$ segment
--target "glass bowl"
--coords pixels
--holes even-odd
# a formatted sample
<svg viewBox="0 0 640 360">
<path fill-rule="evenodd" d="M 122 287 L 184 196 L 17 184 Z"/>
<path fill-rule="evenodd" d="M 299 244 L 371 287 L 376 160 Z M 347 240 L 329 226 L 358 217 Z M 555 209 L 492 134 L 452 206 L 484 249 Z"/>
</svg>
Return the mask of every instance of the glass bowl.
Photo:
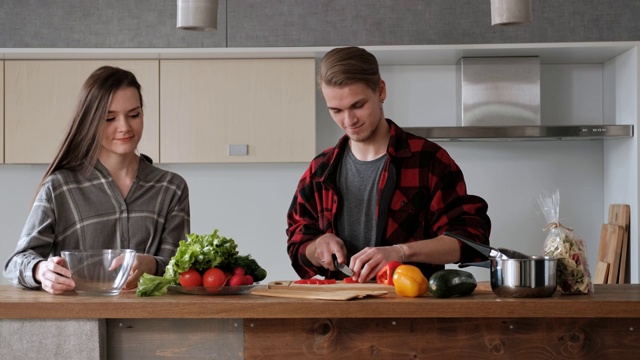
<svg viewBox="0 0 640 360">
<path fill-rule="evenodd" d="M 75 291 L 80 295 L 93 295 L 102 296 L 115 295 L 119 294 L 123 287 L 129 274 L 135 260 L 136 254 L 135 250 L 127 249 L 106 249 L 102 250 L 76 250 L 62 251 L 61 256 L 66 262 L 75 283 Z"/>
</svg>

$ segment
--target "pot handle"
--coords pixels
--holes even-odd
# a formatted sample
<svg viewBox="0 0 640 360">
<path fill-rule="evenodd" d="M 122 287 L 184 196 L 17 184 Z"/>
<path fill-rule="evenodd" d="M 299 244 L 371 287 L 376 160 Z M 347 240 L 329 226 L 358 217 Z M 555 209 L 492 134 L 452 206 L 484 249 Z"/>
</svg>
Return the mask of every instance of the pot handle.
<svg viewBox="0 0 640 360">
<path fill-rule="evenodd" d="M 490 269 L 491 268 L 490 261 L 486 260 L 488 261 L 476 262 L 468 263 L 464 263 L 458 264 L 459 269 L 460 268 L 463 268 L 471 266 L 481 267 Z"/>
<path fill-rule="evenodd" d="M 489 258 L 496 258 L 496 253 L 494 250 L 492 254 L 493 249 L 489 246 L 477 243 L 466 238 L 460 235 L 449 232 L 444 232 L 443 235 L 455 238 L 456 239 L 473 248 L 482 254 Z"/>
</svg>

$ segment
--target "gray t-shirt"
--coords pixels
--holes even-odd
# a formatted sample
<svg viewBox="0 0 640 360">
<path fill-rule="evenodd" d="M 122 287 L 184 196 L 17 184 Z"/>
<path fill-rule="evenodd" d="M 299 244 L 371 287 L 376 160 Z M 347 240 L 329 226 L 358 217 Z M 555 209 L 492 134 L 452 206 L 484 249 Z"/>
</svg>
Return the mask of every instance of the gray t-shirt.
<svg viewBox="0 0 640 360">
<path fill-rule="evenodd" d="M 349 257 L 366 247 L 372 247 L 377 245 L 378 232 L 376 225 L 376 213 L 377 191 L 381 173 L 387 158 L 386 154 L 374 160 L 368 161 L 360 161 L 352 153 L 350 147 L 347 147 L 337 173 L 338 192 L 340 197 L 336 219 L 336 233 L 345 243 Z"/>
</svg>

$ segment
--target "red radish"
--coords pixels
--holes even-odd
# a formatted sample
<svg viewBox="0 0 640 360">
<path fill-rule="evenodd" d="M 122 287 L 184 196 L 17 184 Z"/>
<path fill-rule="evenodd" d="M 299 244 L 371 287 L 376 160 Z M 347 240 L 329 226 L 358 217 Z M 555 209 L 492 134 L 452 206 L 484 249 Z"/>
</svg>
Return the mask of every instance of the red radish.
<svg viewBox="0 0 640 360">
<path fill-rule="evenodd" d="M 232 275 L 228 282 L 229 286 L 240 286 L 244 285 L 244 280 L 245 282 L 244 275 L 234 274 L 236 275 Z"/>
<path fill-rule="evenodd" d="M 254 282 L 254 280 L 252 276 L 250 275 L 244 275 L 244 285 L 252 285 Z"/>
</svg>

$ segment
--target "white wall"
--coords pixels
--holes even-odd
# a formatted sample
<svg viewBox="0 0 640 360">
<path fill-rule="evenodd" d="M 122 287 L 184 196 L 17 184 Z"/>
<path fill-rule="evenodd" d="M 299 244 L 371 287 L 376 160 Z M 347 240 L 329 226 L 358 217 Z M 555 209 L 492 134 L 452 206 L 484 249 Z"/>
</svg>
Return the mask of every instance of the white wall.
<svg viewBox="0 0 640 360">
<path fill-rule="evenodd" d="M 192 233 L 210 233 L 217 228 L 221 235 L 234 238 L 238 244 L 240 253 L 249 253 L 268 270 L 268 280 L 280 280 L 297 278 L 286 253 L 286 213 L 299 178 L 307 164 L 210 164 L 206 165 L 161 165 L 161 167 L 181 174 L 189 184 L 192 220 Z M 1 165 L 0 171 L 0 226 L 3 236 L 0 246 L 0 261 L 4 267 L 7 258 L 15 248 L 30 206 L 35 190 L 46 167 L 25 165 Z M 7 284 L 5 279 L 1 278 L 0 283 Z"/>
<path fill-rule="evenodd" d="M 577 235 L 585 239 L 590 264 L 596 264 L 603 213 L 603 141 L 495 141 L 491 142 L 440 142 L 458 163 L 464 172 L 469 192 L 482 197 L 488 202 L 492 226 L 491 242 L 493 246 L 510 248 L 530 254 L 541 254 L 546 233 L 542 231 L 545 222 L 536 200 L 543 192 L 551 193 L 558 188 L 560 192 L 560 219 L 562 223 L 575 229 Z M 456 91 L 455 66 L 384 66 L 380 68 L 387 85 L 388 96 L 385 105 L 385 115 L 403 126 L 456 126 Z M 558 65 L 542 64 L 541 69 L 541 120 L 543 125 L 603 124 L 602 102 L 603 76 L 602 64 Z M 469 270 L 479 279 L 489 279 L 488 270 Z"/>
<path fill-rule="evenodd" d="M 637 225 L 634 230 L 633 224 L 638 224 L 638 212 L 640 201 L 638 190 L 638 166 L 640 162 L 638 158 L 638 136 L 623 141 L 605 142 L 604 149 L 605 181 L 604 185 L 605 205 L 613 203 L 623 203 L 630 204 L 631 214 L 631 228 L 628 246 L 631 262 L 626 267 L 630 272 L 632 284 L 640 282 L 640 250 Z M 604 103 L 604 109 L 605 119 L 610 120 L 615 119 L 618 124 L 634 124 L 637 133 L 640 110 L 640 92 L 637 87 L 640 82 L 640 58 L 636 47 L 618 56 L 605 64 L 604 69 L 604 86 L 605 90 Z"/>
<path fill-rule="evenodd" d="M 604 166 L 602 141 L 524 141 L 520 142 L 441 142 L 461 167 L 467 180 L 469 192 L 483 197 L 488 203 L 493 226 L 491 245 L 511 248 L 532 254 L 539 254 L 546 234 L 542 230 L 545 222 L 539 213 L 536 200 L 540 193 L 560 189 L 562 223 L 573 228 L 587 243 L 590 264 L 596 264 L 600 228 L 604 218 Z M 286 212 L 298 180 L 308 164 L 236 164 L 170 165 L 162 167 L 181 174 L 189 183 L 191 194 L 192 232 L 206 233 L 218 228 L 222 234 L 237 240 L 241 253 L 251 253 L 268 271 L 267 281 L 297 278 L 286 254 Z M 388 85 L 388 98 L 385 104 L 386 116 L 404 126 L 449 126 L 455 124 L 455 90 L 453 66 L 390 66 L 381 68 Z M 0 262 L 4 262 L 14 248 L 29 209 L 31 199 L 45 166 L 1 165 L 0 170 L 0 224 L 4 237 L 0 244 Z M 586 96 L 590 108 L 588 123 L 602 123 L 602 113 L 596 114 L 602 106 L 602 65 L 563 68 L 563 76 L 543 76 L 542 87 L 560 87 L 566 90 L 557 93 L 556 105 L 542 106 L 548 118 L 560 117 L 569 123 L 581 123 L 581 105 L 571 96 L 577 92 L 593 91 L 597 94 Z M 318 97 L 317 146 L 319 150 L 334 144 L 341 132 L 326 113 L 324 101 Z M 473 269 L 478 280 L 488 280 L 488 269 Z M 586 72 L 576 84 L 570 74 L 575 72 Z M 579 111 L 571 111 L 563 108 L 568 102 Z"/>
</svg>

